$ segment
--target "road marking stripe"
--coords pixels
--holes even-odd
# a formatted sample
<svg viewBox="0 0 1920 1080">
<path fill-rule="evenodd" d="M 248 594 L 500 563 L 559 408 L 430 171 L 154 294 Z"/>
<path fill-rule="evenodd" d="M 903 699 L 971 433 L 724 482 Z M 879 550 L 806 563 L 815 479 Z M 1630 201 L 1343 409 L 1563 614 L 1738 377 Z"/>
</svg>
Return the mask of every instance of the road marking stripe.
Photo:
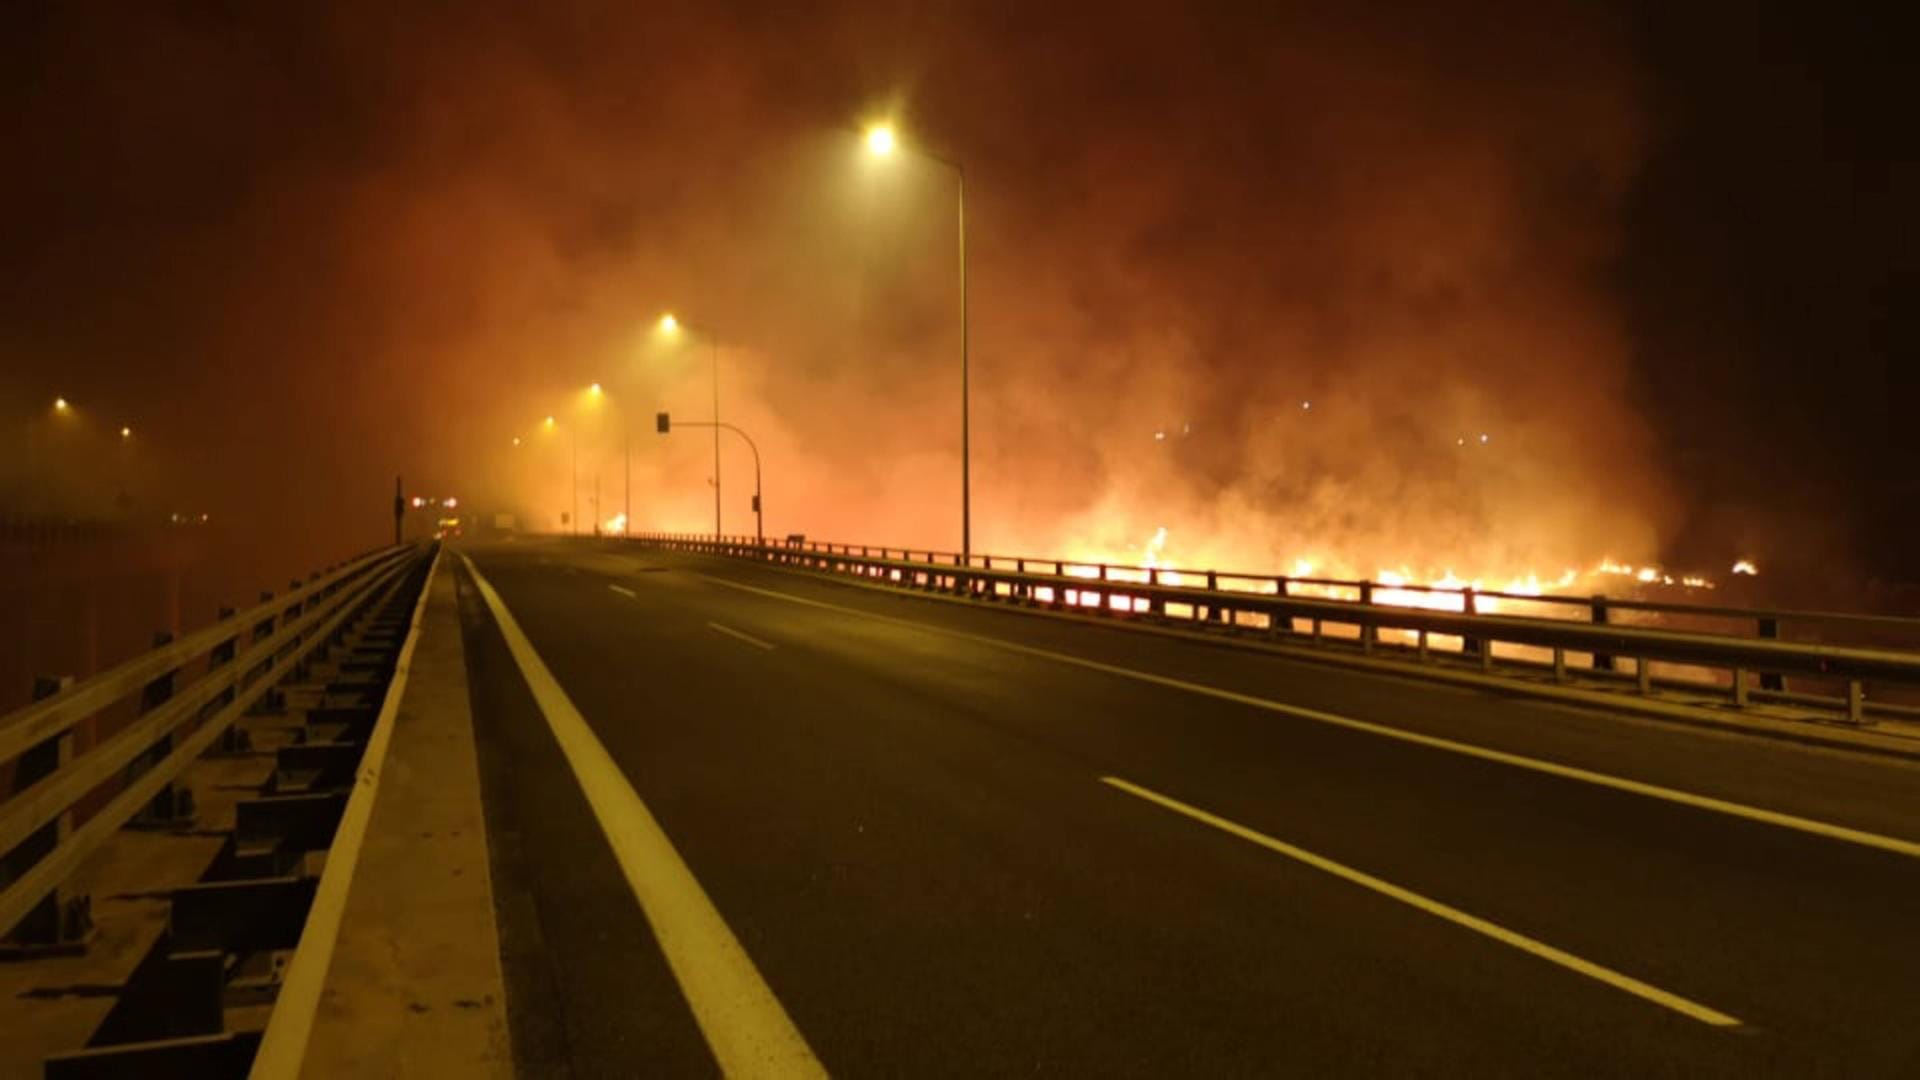
<svg viewBox="0 0 1920 1080">
<path fill-rule="evenodd" d="M 294 954 L 276 996 L 273 1011 L 249 1070 L 249 1077 L 270 1080 L 299 1077 L 331 964 L 353 879 L 375 803 L 399 707 L 406 689 L 419 636 L 419 628 L 445 548 L 435 551 L 396 658 L 394 671 L 355 775 L 353 787 L 339 821 Z"/>
<path fill-rule="evenodd" d="M 765 650 L 773 650 L 775 646 L 745 633 L 711 621 L 706 626 L 716 631 Z"/>
<path fill-rule="evenodd" d="M 609 584 L 608 588 L 612 591 L 633 599 L 637 599 L 637 593 L 631 590 L 618 585 Z"/>
<path fill-rule="evenodd" d="M 461 555 L 594 812 L 723 1073 L 729 1077 L 826 1076 L 825 1070 L 652 814 L 561 687 L 493 588 L 468 557 Z"/>
<path fill-rule="evenodd" d="M 944 635 L 1052 661 L 1289 716 L 1405 742 L 1667 802 L 1920 859 L 1920 843 L 1607 774 L 1317 710 L 1035 647 L 913 620 L 878 614 L 704 575 L 707 580 L 732 589 Z"/>
<path fill-rule="evenodd" d="M 1116 777 L 1100 777 L 1102 783 L 1362 887 L 1698 1021 L 1715 1027 L 1740 1027 L 1743 1023 L 1734 1017 L 1587 960 L 1432 899 L 1177 800 Z"/>
</svg>

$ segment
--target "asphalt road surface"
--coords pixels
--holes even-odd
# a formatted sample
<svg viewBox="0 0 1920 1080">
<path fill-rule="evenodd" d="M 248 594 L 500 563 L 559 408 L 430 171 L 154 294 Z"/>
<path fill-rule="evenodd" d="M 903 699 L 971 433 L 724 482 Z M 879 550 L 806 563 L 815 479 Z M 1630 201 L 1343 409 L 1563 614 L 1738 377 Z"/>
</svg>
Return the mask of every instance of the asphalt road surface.
<svg viewBox="0 0 1920 1080">
<path fill-rule="evenodd" d="M 755 565 L 591 542 L 532 541 L 465 548 L 479 579 L 457 558 L 517 1064 L 524 1076 L 700 1076 L 722 1070 L 873 1075 L 1920 1076 L 1920 768 L 1883 760 L 1622 717 L 857 587 Z"/>
</svg>

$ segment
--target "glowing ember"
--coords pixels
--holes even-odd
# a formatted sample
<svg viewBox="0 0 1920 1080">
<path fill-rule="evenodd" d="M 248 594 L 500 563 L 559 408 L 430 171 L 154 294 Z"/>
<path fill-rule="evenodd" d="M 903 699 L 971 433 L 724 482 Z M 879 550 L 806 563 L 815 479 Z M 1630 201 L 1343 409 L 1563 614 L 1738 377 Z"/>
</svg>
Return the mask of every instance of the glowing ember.
<svg viewBox="0 0 1920 1080">
<path fill-rule="evenodd" d="M 1735 562 L 1731 568 L 1731 572 L 1737 575 L 1754 576 L 1758 574 L 1756 563 L 1746 559 L 1742 559 Z"/>
</svg>

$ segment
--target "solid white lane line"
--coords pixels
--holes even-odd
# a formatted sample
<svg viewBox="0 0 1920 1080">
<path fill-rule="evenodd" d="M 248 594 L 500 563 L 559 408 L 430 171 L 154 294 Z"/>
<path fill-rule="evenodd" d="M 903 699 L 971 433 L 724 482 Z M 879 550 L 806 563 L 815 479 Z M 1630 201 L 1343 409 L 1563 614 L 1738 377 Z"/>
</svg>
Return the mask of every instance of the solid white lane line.
<svg viewBox="0 0 1920 1080">
<path fill-rule="evenodd" d="M 1569 953 L 1417 893 L 1156 792 L 1115 777 L 1101 777 L 1102 783 L 1357 885 L 1703 1023 L 1718 1027 L 1739 1027 L 1742 1022 L 1737 1018 Z"/>
<path fill-rule="evenodd" d="M 765 650 L 773 650 L 775 646 L 745 633 L 711 621 L 706 626 L 716 631 Z"/>
<path fill-rule="evenodd" d="M 825 1070 L 650 811 L 549 670 L 502 601 L 473 563 L 462 557 L 593 810 L 720 1067 L 728 1077 L 826 1076 Z"/>
<path fill-rule="evenodd" d="M 637 595 L 634 591 L 618 585 L 609 584 L 608 588 L 612 591 L 633 599 L 637 599 Z"/>
<path fill-rule="evenodd" d="M 1293 717 L 1409 743 L 1702 810 L 1920 859 L 1920 843 L 1594 771 L 1272 700 L 991 637 L 801 597 L 702 574 L 705 579 L 725 587 L 795 603 L 961 639 L 1021 654 Z"/>
</svg>

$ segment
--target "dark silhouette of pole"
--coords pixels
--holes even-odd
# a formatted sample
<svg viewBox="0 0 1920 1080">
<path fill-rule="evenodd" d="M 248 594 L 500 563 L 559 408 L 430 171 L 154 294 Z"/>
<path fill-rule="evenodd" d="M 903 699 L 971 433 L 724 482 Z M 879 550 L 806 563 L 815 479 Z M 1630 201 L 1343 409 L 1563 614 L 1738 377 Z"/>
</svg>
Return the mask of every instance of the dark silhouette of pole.
<svg viewBox="0 0 1920 1080">
<path fill-rule="evenodd" d="M 970 416 L 968 308 L 965 198 L 965 178 L 963 169 L 957 162 L 947 161 L 955 175 L 957 188 L 960 309 L 962 348 L 961 380 L 962 428 L 962 563 L 970 565 L 971 541 L 970 478 Z"/>
<path fill-rule="evenodd" d="M 711 352 L 713 421 L 715 428 L 713 443 L 714 458 L 713 465 L 713 474 L 715 505 L 715 535 L 717 541 L 722 534 L 721 464 L 719 432 L 720 420 L 718 372 L 719 372 L 719 349 L 717 337 L 708 334 Z"/>
</svg>

